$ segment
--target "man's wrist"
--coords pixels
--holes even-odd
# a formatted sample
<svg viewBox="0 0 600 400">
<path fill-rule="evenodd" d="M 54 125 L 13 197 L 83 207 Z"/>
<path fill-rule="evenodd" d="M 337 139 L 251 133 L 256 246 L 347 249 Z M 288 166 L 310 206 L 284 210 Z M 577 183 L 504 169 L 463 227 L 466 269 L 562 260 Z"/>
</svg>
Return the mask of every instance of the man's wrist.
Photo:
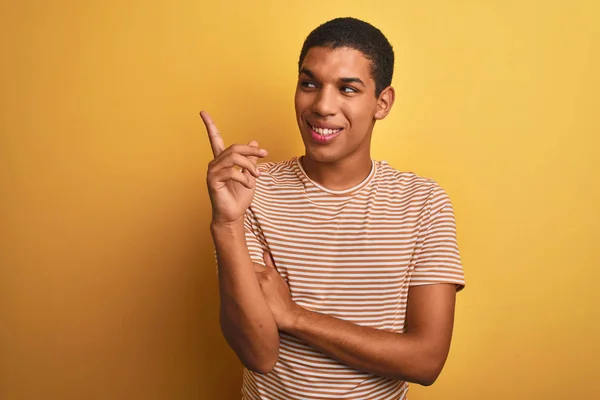
<svg viewBox="0 0 600 400">
<path fill-rule="evenodd" d="M 220 221 L 213 218 L 210 224 L 211 233 L 216 234 L 235 234 L 243 231 L 244 227 L 244 221 L 243 217 L 238 220 L 232 221 Z"/>
<path fill-rule="evenodd" d="M 295 306 L 289 314 L 285 325 L 280 330 L 290 333 L 301 328 L 307 316 L 310 311 L 295 303 Z"/>
</svg>

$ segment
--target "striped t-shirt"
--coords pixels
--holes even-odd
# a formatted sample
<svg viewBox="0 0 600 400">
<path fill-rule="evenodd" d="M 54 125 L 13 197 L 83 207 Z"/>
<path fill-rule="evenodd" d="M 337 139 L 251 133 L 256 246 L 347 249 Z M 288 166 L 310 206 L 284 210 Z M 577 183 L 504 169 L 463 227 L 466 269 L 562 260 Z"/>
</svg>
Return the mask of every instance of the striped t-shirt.
<svg viewBox="0 0 600 400">
<path fill-rule="evenodd" d="M 384 161 L 374 161 L 369 176 L 359 185 L 344 191 L 329 190 L 311 180 L 304 171 L 298 157 L 283 162 L 258 164 L 262 175 L 257 180 L 255 197 L 246 214 L 246 241 L 253 262 L 263 264 L 263 251 L 270 251 L 278 271 L 288 284 L 293 300 L 302 307 L 368 327 L 402 333 L 405 328 L 408 290 L 411 286 L 441 283 L 454 283 L 459 291 L 464 285 L 464 277 L 457 243 L 454 213 L 449 197 L 435 181 L 409 173 L 397 171 Z M 263 375 L 244 370 L 242 398 L 250 400 L 267 399 L 406 399 L 408 383 L 362 372 L 337 361 L 289 334 L 281 333 L 279 359 L 270 374 Z"/>
</svg>

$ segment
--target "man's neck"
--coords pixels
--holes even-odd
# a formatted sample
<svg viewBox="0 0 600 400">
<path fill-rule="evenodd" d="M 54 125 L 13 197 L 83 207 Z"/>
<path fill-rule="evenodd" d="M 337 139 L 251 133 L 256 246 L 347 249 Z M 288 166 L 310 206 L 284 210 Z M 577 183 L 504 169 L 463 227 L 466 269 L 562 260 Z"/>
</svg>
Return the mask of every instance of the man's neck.
<svg viewBox="0 0 600 400">
<path fill-rule="evenodd" d="M 327 189 L 339 191 L 349 189 L 363 182 L 369 175 L 372 169 L 372 159 L 368 153 L 361 155 L 357 155 L 343 161 L 334 163 L 325 163 L 314 160 L 306 156 L 301 158 L 301 162 L 302 166 L 309 178 Z"/>
</svg>

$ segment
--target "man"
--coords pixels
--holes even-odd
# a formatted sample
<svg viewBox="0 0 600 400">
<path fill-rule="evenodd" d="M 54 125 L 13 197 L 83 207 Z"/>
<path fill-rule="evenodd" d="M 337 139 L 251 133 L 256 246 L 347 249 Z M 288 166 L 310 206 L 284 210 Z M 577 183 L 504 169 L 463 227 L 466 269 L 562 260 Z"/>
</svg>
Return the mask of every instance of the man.
<svg viewBox="0 0 600 400">
<path fill-rule="evenodd" d="M 435 381 L 445 362 L 451 342 L 456 292 L 465 286 L 452 206 L 447 194 L 435 181 L 393 169 L 385 162 L 371 160 L 370 145 L 374 124 L 388 115 L 396 97 L 391 84 L 394 60 L 393 49 L 383 34 L 370 24 L 351 18 L 338 18 L 321 25 L 308 36 L 301 52 L 295 102 L 297 120 L 306 155 L 282 162 L 256 163 L 268 153 L 255 142 L 226 148 L 213 120 L 202 111 L 215 158 L 209 165 L 207 181 L 213 212 L 211 230 L 217 254 L 221 305 L 221 325 L 224 336 L 245 366 L 242 393 L 243 399 L 405 399 L 409 382 L 428 386 Z"/>
</svg>

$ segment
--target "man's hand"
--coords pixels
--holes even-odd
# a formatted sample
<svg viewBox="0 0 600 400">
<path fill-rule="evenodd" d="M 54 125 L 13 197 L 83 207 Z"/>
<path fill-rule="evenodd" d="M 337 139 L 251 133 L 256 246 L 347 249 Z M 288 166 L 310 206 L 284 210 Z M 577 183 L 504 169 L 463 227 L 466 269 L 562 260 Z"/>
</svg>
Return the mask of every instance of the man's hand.
<svg viewBox="0 0 600 400">
<path fill-rule="evenodd" d="M 292 300 L 288 285 L 280 275 L 276 269 L 270 253 L 264 252 L 264 260 L 267 267 L 254 263 L 256 275 L 265 299 L 272 313 L 279 330 L 285 330 L 293 326 L 298 314 L 303 309 Z"/>
<path fill-rule="evenodd" d="M 254 194 L 255 180 L 259 175 L 257 167 L 257 159 L 265 157 L 267 153 L 265 149 L 260 149 L 256 141 L 252 141 L 247 145 L 234 144 L 226 149 L 222 138 L 211 117 L 205 112 L 199 113 L 206 127 L 214 158 L 209 164 L 207 176 L 207 184 L 213 211 L 213 222 L 226 224 L 239 222 L 243 221 L 244 214 L 252 202 Z"/>
</svg>

